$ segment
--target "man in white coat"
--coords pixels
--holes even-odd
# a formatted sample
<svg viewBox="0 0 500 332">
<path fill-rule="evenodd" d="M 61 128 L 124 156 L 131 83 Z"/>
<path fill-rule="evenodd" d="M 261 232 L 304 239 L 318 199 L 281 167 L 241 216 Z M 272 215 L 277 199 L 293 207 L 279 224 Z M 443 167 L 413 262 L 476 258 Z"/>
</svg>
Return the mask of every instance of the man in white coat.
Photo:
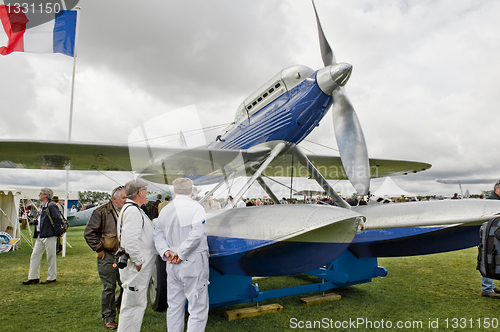
<svg viewBox="0 0 500 332">
<path fill-rule="evenodd" d="M 125 192 L 127 199 L 120 212 L 117 228 L 117 231 L 120 242 L 120 247 L 124 249 L 129 256 L 126 268 L 120 269 L 120 278 L 122 283 L 123 291 L 118 327 L 118 331 L 140 331 L 144 314 L 147 304 L 147 290 L 153 267 L 155 263 L 157 254 L 154 245 L 153 237 L 154 229 L 152 222 L 140 207 L 146 200 L 146 190 L 147 182 L 139 179 L 128 182 L 125 186 Z"/>
<path fill-rule="evenodd" d="M 208 290 L 209 279 L 208 248 L 205 223 L 206 215 L 202 206 L 191 198 L 193 190 L 193 182 L 187 178 L 180 178 L 173 181 L 175 197 L 171 203 L 161 210 L 154 235 L 155 245 L 158 252 L 164 261 L 168 261 L 167 268 L 167 298 L 168 302 L 167 317 L 167 328 L 169 332 L 183 332 L 186 298 L 188 302 L 189 319 L 187 331 L 204 331 L 207 322 L 209 309 Z"/>
</svg>

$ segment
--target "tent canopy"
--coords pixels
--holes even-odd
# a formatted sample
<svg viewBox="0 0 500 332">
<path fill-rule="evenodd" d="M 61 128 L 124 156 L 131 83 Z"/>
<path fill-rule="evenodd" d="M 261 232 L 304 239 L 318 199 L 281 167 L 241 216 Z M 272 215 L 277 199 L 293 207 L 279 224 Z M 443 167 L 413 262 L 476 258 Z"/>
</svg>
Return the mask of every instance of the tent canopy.
<svg viewBox="0 0 500 332">
<path fill-rule="evenodd" d="M 14 238 L 21 238 L 18 215 L 19 207 L 19 192 L 14 189 L 0 189 L 0 232 L 5 232 L 10 234 Z"/>
<path fill-rule="evenodd" d="M 417 195 L 410 193 L 402 189 L 394 183 L 394 182 L 390 177 L 386 177 L 382 185 L 374 192 L 372 194 L 377 197 L 401 197 L 399 196 L 403 195 L 406 197 L 413 197 Z"/>
<path fill-rule="evenodd" d="M 31 188 L 25 187 L 27 188 L 18 188 L 17 190 L 20 194 L 20 199 L 24 199 L 39 200 L 38 195 L 40 192 L 40 188 Z M 53 190 L 53 194 L 54 196 L 58 196 L 60 199 L 64 199 L 65 195 L 66 195 L 65 190 L 55 189 L 51 189 Z M 79 199 L 78 192 L 70 192 L 69 195 L 69 200 L 77 200 Z"/>
</svg>

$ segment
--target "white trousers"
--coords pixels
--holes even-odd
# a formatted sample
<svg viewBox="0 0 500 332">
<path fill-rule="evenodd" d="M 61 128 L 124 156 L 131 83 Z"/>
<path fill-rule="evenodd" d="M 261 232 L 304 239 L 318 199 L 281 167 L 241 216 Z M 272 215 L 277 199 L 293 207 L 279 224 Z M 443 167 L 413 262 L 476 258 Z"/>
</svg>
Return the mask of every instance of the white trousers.
<svg viewBox="0 0 500 332">
<path fill-rule="evenodd" d="M 40 267 L 42 256 L 44 251 L 46 251 L 47 261 L 48 265 L 47 280 L 52 280 L 56 279 L 57 275 L 56 256 L 56 249 L 57 237 L 53 237 L 45 238 L 37 238 L 33 250 L 30 260 L 30 265 L 28 279 L 40 279 Z"/>
<path fill-rule="evenodd" d="M 139 273 L 134 265 L 129 259 L 127 266 L 119 271 L 123 289 L 123 292 L 118 325 L 118 332 L 126 331 L 129 332 L 138 332 L 140 331 L 145 310 L 147 306 L 147 291 L 153 267 L 156 261 L 157 254 L 151 253 L 150 257 L 146 258 Z"/>
<path fill-rule="evenodd" d="M 208 291 L 209 277 L 208 254 L 205 252 L 191 255 L 193 259 L 182 261 L 178 264 L 171 264 L 167 263 L 167 296 L 168 300 L 167 319 L 167 328 L 168 332 L 184 332 L 184 327 L 185 305 L 187 299 L 189 316 L 187 332 L 197 332 L 204 331 L 208 319 L 209 305 Z"/>
</svg>

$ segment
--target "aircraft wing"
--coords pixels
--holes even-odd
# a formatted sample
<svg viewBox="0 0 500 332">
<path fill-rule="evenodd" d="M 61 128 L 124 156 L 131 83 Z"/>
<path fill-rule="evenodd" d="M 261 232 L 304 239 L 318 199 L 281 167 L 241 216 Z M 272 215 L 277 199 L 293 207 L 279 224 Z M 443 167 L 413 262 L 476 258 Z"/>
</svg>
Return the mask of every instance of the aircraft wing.
<svg viewBox="0 0 500 332">
<path fill-rule="evenodd" d="M 0 143 L 0 168 L 46 169 L 63 169 L 71 163 L 71 169 L 76 170 L 126 171 L 131 171 L 131 165 L 128 146 L 124 145 L 96 143 L 49 141 L 36 142 L 30 141 L 24 141 L 2 140 Z"/>
<path fill-rule="evenodd" d="M 496 183 L 499 179 L 464 179 L 460 180 L 448 179 L 437 179 L 436 182 L 446 184 L 492 184 Z"/>
<path fill-rule="evenodd" d="M 47 169 L 64 169 L 68 164 L 72 170 L 127 171 L 135 171 L 140 172 L 142 177 L 149 181 L 170 184 L 175 178 L 189 176 L 199 185 L 214 183 L 220 181 L 223 175 L 228 176 L 233 173 L 241 175 L 252 174 L 252 169 L 261 162 L 269 153 L 270 149 L 262 148 L 242 150 L 208 149 L 204 147 L 195 148 L 158 146 L 146 147 L 134 146 L 130 147 L 126 144 L 96 143 L 56 141 L 46 141 L 36 142 L 30 141 L 0 140 L 0 168 Z M 370 159 L 370 164 L 372 177 L 381 177 L 420 171 L 430 168 L 430 164 L 418 162 L 397 160 Z M 309 173 L 289 153 L 274 160 L 264 172 L 266 176 L 287 177 L 292 176 L 309 177 Z M 326 179 L 337 180 L 347 179 L 340 157 L 323 155 L 311 155 L 307 156 Z"/>
<path fill-rule="evenodd" d="M 0 168 L 43 169 L 64 169 L 69 165 L 71 170 L 127 171 L 138 171 L 147 180 L 169 184 L 177 177 L 189 176 L 194 178 L 199 177 L 205 177 L 206 179 L 198 181 L 197 185 L 206 184 L 199 181 L 214 183 L 224 173 L 220 170 L 226 167 L 229 174 L 236 168 L 243 169 L 252 163 L 259 163 L 269 153 L 269 149 L 235 150 L 209 149 L 202 147 L 196 148 L 157 146 L 129 146 L 125 144 L 116 144 L 54 141 L 44 141 L 38 142 L 28 141 L 0 140 Z"/>
</svg>

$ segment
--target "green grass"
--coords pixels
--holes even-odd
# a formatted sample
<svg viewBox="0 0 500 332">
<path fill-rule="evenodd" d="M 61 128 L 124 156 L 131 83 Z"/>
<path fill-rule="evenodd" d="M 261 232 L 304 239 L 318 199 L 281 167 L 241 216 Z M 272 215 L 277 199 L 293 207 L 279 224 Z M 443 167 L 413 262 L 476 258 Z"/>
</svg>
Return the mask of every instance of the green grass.
<svg viewBox="0 0 500 332">
<path fill-rule="evenodd" d="M 299 295 L 265 301 L 261 304 L 279 303 L 285 307 L 283 312 L 229 322 L 223 317 L 226 310 L 252 306 L 247 304 L 211 309 L 206 331 L 292 331 L 301 329 L 291 327 L 291 320 L 302 321 L 321 321 L 325 319 L 340 322 L 365 318 L 375 324 L 390 321 L 394 324 L 398 321 L 422 321 L 422 328 L 394 329 L 401 331 L 460 331 L 497 330 L 483 328 L 486 319 L 500 319 L 500 301 L 480 296 L 480 274 L 475 270 L 477 248 L 441 254 L 402 258 L 381 258 L 378 263 L 389 271 L 386 278 L 376 278 L 370 283 L 335 290 L 342 296 L 342 300 L 308 307 L 301 306 L 299 298 L 315 294 Z M 0 298 L 0 327 L 5 331 L 105 331 L 100 318 L 100 301 L 101 285 L 96 268 L 95 254 L 86 244 L 83 238 L 83 227 L 72 227 L 68 232 L 68 241 L 74 248 L 67 251 L 67 258 L 58 257 L 58 282 L 54 284 L 24 286 L 20 282 L 27 279 L 31 249 L 24 241 L 19 250 L 0 254 L 0 264 L 2 271 L 0 275 L 2 294 Z M 309 277 L 292 276 L 259 280 L 259 288 L 263 290 L 298 285 L 309 282 Z M 155 312 L 148 308 L 145 314 L 142 331 L 166 331 L 165 313 Z M 303 329 L 309 331 L 330 331 L 370 330 L 363 328 L 353 329 L 333 328 Z M 41 268 L 41 280 L 46 278 L 47 264 L 44 255 Z M 438 329 L 429 329 L 429 321 L 439 320 Z M 454 318 L 466 319 L 464 329 L 464 321 L 455 323 Z M 381 328 L 372 330 L 385 331 Z"/>
</svg>

